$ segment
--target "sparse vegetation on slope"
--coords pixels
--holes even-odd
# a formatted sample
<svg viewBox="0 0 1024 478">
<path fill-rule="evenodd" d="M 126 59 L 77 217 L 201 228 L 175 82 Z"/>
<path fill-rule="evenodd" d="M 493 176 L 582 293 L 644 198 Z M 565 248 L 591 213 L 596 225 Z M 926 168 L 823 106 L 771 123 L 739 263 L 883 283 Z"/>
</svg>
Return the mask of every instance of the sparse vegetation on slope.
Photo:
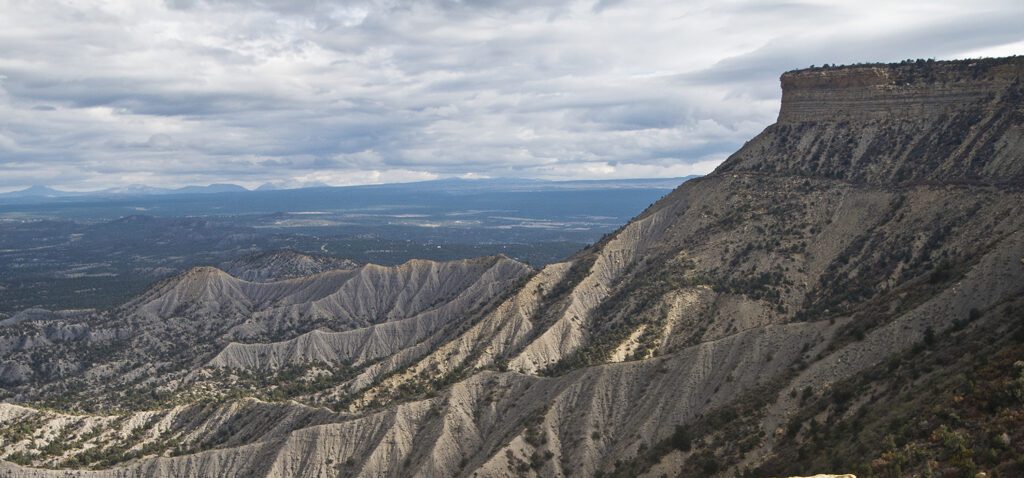
<svg viewBox="0 0 1024 478">
<path fill-rule="evenodd" d="M 937 62 L 911 76 L 912 65 L 835 68 L 786 74 L 781 118 L 709 176 L 688 182 L 613 234 L 568 260 L 534 272 L 500 257 L 448 266 L 412 264 L 397 272 L 368 268 L 288 281 L 274 286 L 238 282 L 210 270 L 161 284 L 123 309 L 139 313 L 96 317 L 84 323 L 25 323 L 0 338 L 0 377 L 18 377 L 12 390 L 48 401 L 70 391 L 71 402 L 48 402 L 63 409 L 80 405 L 93 382 L 65 378 L 118 376 L 127 392 L 97 396 L 176 417 L 141 427 L 134 449 L 115 439 L 93 454 L 70 438 L 38 437 L 48 457 L 18 447 L 7 459 L 51 467 L 79 455 L 100 476 L 202 475 L 313 476 L 336 473 L 358 476 L 776 476 L 825 469 L 871 476 L 1014 476 L 1021 473 L 1022 324 L 1024 277 L 1024 188 L 999 180 L 1021 175 L 1024 60 L 975 63 Z M 70 364 L 53 353 L 85 354 L 82 337 L 111 329 L 96 360 Z M 45 426 L 13 412 L 0 416 L 21 444 Z M 111 343 L 138 348 L 138 355 L 124 355 Z M 891 83 L 894 78 L 915 78 L 909 85 Z M 126 319 L 127 329 L 108 328 Z"/>
</svg>

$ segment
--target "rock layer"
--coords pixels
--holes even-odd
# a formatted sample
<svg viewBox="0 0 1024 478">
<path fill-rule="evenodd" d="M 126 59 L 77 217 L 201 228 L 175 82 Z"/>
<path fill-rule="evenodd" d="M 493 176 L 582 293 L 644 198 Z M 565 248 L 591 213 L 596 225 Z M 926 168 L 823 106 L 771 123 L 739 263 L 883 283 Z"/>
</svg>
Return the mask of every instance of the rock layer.
<svg viewBox="0 0 1024 478">
<path fill-rule="evenodd" d="M 749 142 L 721 166 L 718 171 L 751 171 L 836 179 L 880 185 L 922 182 L 954 182 L 1021 183 L 1024 179 L 1024 166 L 1018 157 L 1024 145 L 1024 56 L 1005 59 L 915 63 L 895 65 L 840 67 L 789 72 L 782 76 L 783 96 L 778 122 Z"/>
</svg>

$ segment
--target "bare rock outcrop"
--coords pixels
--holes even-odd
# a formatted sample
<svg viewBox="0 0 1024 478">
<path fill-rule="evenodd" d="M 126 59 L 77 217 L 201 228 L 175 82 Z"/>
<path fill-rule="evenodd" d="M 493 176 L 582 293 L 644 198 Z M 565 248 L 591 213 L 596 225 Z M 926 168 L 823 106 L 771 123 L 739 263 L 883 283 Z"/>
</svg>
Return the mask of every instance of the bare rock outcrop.
<svg viewBox="0 0 1024 478">
<path fill-rule="evenodd" d="M 1024 179 L 1024 166 L 1018 157 L 1024 145 L 1024 57 L 1013 58 L 824 68 L 791 72 L 782 75 L 783 98 L 778 122 L 750 141 L 719 168 L 719 172 L 746 171 L 837 179 L 878 185 L 929 182 L 978 182 L 1021 183 Z"/>
</svg>

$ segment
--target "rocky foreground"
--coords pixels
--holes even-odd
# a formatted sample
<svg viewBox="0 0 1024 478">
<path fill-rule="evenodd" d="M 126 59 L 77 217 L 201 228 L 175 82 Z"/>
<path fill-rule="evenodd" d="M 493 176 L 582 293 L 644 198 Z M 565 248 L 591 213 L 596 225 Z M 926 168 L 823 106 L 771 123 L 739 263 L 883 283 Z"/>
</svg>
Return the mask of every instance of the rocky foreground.
<svg viewBox="0 0 1024 478">
<path fill-rule="evenodd" d="M 612 235 L 566 260 L 535 271 L 504 256 L 446 263 L 415 261 L 393 268 L 351 265 L 298 278 L 270 279 L 255 269 L 246 281 L 215 268 L 200 268 L 160 283 L 119 309 L 84 316 L 40 313 L 0 327 L 0 382 L 7 396 L 0 406 L 0 473 L 16 476 L 104 476 L 793 476 L 813 470 L 848 471 L 864 476 L 1023 476 L 1024 466 L 1024 57 L 989 60 L 838 67 L 785 73 L 780 118 L 704 179 L 690 180 Z"/>
</svg>

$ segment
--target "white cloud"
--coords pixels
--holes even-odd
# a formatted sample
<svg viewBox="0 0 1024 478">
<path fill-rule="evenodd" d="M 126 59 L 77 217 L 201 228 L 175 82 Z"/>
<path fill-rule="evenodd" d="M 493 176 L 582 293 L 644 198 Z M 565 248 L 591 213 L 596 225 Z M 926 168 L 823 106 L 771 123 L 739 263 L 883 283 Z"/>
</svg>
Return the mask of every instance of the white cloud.
<svg viewBox="0 0 1024 478">
<path fill-rule="evenodd" d="M 368 184 L 395 183 L 431 180 L 438 179 L 439 175 L 427 172 L 395 169 L 393 170 L 317 170 L 293 177 L 290 181 L 286 181 L 281 184 L 291 187 L 318 185 L 341 186 Z"/>
<path fill-rule="evenodd" d="M 226 182 L 254 185 L 264 182 L 349 184 L 400 181 L 459 175 L 470 177 L 529 176 L 549 178 L 671 176 L 706 172 L 774 119 L 778 106 L 777 76 L 783 71 L 812 64 L 1024 53 L 1024 3 L 994 0 L 941 2 L 639 1 L 504 2 L 435 0 L 431 2 L 243 0 L 113 0 L 61 3 L 0 0 L 0 163 L 0 189 L 39 183 L 78 189 L 140 183 L 155 185 Z"/>
</svg>

